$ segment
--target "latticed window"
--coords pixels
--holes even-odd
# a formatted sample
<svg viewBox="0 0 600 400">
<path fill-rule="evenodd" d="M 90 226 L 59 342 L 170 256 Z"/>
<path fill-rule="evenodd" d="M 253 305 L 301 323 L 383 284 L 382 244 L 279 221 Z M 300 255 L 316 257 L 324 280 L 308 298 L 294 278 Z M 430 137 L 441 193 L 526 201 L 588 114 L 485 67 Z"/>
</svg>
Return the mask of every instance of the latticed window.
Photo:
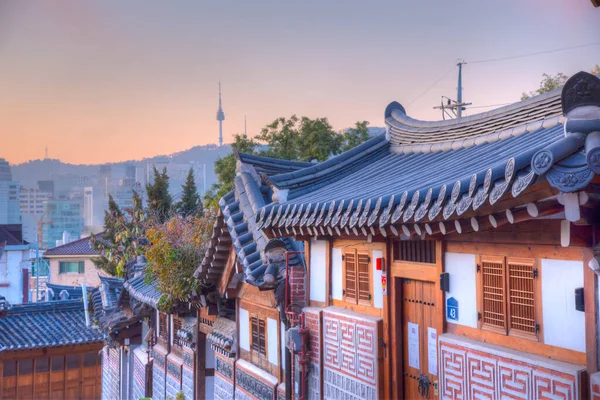
<svg viewBox="0 0 600 400">
<path fill-rule="evenodd" d="M 169 342 L 168 321 L 168 315 L 164 313 L 160 313 L 159 316 L 159 337 L 164 340 L 168 342 Z"/>
<path fill-rule="evenodd" d="M 353 249 L 347 249 L 343 255 L 344 269 L 344 295 L 345 301 L 357 304 L 359 303 L 370 304 L 372 297 L 371 293 L 370 264 L 370 256 L 368 251 L 364 251 Z"/>
<path fill-rule="evenodd" d="M 529 259 L 482 256 L 478 268 L 480 275 L 480 310 L 479 314 L 480 326 L 484 329 L 491 330 L 499 333 L 533 339 L 537 339 L 539 332 L 539 326 L 537 320 L 539 309 L 539 302 L 537 298 L 539 290 L 538 277 L 538 270 L 533 259 Z"/>
<path fill-rule="evenodd" d="M 436 264 L 436 241 L 432 240 L 396 240 L 393 244 L 393 259 L 396 261 L 427 263 Z"/>
<path fill-rule="evenodd" d="M 173 342 L 175 345 L 182 346 L 182 344 L 183 344 L 181 339 L 178 335 L 178 331 L 182 328 L 182 323 L 180 319 L 174 317 L 173 322 Z"/>
<path fill-rule="evenodd" d="M 252 350 L 259 354 L 259 355 L 266 356 L 266 341 L 265 324 L 265 320 L 257 316 L 251 316 L 251 335 L 252 341 L 251 346 Z"/>
</svg>

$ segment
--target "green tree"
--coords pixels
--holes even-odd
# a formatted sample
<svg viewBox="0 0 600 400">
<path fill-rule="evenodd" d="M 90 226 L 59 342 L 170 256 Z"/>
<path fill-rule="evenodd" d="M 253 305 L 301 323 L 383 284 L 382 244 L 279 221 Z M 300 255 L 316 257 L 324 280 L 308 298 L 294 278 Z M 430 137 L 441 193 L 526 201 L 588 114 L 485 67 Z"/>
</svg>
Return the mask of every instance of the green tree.
<svg viewBox="0 0 600 400">
<path fill-rule="evenodd" d="M 538 89 L 529 93 L 523 92 L 521 98 L 523 100 L 545 93 L 564 86 L 565 83 L 569 77 L 560 72 L 554 76 L 549 75 L 544 72 L 543 78 Z"/>
<path fill-rule="evenodd" d="M 148 199 L 148 212 L 150 217 L 155 219 L 159 223 L 163 223 L 170 217 L 172 210 L 172 199 L 169 193 L 169 177 L 165 166 L 161 174 L 154 166 L 153 169 L 154 179 L 153 183 L 145 185 Z"/>
<path fill-rule="evenodd" d="M 215 171 L 218 183 L 212 185 L 210 191 L 205 196 L 205 208 L 214 210 L 218 208 L 218 203 L 221 198 L 232 190 L 235 176 L 236 160 L 232 153 L 215 161 Z M 244 134 L 235 134 L 233 146 L 240 152 L 249 153 L 254 153 L 258 143 Z"/>
<path fill-rule="evenodd" d="M 181 185 L 183 191 L 181 199 L 176 206 L 177 212 L 184 217 L 203 214 L 203 205 L 197 191 L 193 169 L 190 167 L 185 185 Z"/>
<path fill-rule="evenodd" d="M 146 220 L 141 198 L 137 192 L 133 191 L 132 199 L 133 206 L 122 211 L 115 202 L 113 198 L 109 195 L 109 210 L 105 211 L 105 230 L 99 241 L 93 236 L 89 239 L 92 245 L 100 254 L 100 258 L 92 260 L 95 265 L 112 276 L 116 276 L 123 277 L 126 264 L 138 255 L 143 254 L 144 250 L 146 224 Z"/>
<path fill-rule="evenodd" d="M 343 137 L 342 152 L 347 151 L 357 146 L 370 138 L 369 133 L 368 127 L 369 123 L 368 121 L 357 121 L 354 128 L 350 128 L 343 132 Z"/>
<path fill-rule="evenodd" d="M 260 153 L 269 157 L 299 161 L 323 161 L 341 152 L 341 146 L 343 138 L 334 131 L 326 118 L 311 119 L 306 117 L 299 118 L 293 114 L 289 119 L 279 118 L 264 127 L 256 139 L 266 144 L 267 148 Z"/>
</svg>

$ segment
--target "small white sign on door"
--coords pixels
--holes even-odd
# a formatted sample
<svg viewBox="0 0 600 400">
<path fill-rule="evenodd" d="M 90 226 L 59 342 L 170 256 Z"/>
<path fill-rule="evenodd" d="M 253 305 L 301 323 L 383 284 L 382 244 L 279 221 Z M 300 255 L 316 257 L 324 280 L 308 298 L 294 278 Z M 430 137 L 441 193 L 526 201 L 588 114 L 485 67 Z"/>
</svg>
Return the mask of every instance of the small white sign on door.
<svg viewBox="0 0 600 400">
<path fill-rule="evenodd" d="M 408 322 L 408 356 L 409 366 L 416 369 L 420 369 L 419 329 L 419 325 L 414 323 Z"/>
<path fill-rule="evenodd" d="M 437 375 L 438 371 L 437 370 L 437 333 L 436 328 L 428 327 L 428 332 L 427 336 L 428 340 L 428 366 L 429 374 L 433 375 Z"/>
</svg>

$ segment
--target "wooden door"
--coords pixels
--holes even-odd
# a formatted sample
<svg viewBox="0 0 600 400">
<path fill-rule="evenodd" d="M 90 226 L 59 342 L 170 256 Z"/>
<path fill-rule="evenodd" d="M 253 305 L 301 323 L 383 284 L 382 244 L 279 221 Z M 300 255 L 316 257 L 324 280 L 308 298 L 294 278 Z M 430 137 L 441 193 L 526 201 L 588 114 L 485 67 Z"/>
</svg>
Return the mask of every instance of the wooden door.
<svg viewBox="0 0 600 400">
<path fill-rule="evenodd" d="M 435 326 L 435 283 L 406 279 L 401 280 L 402 305 L 403 371 L 403 377 L 404 399 L 410 399 L 435 398 L 433 384 L 437 379 L 437 350 L 437 331 L 432 330 Z M 423 387 L 419 391 L 419 380 L 424 381 L 428 378 L 429 382 L 428 390 Z"/>
</svg>

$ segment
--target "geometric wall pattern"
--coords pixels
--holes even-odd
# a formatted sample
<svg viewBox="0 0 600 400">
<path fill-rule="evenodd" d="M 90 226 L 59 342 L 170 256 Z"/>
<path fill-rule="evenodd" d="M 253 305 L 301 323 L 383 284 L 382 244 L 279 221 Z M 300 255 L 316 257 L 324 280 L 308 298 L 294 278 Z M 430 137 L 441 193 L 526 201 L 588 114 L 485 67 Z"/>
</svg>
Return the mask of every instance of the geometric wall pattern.
<svg viewBox="0 0 600 400">
<path fill-rule="evenodd" d="M 379 348 L 378 341 L 379 334 L 378 329 L 380 318 L 372 317 L 336 307 L 329 307 L 323 310 L 323 363 L 324 399 L 348 398 L 353 399 L 367 399 L 376 398 L 379 388 L 378 365 Z"/>
<path fill-rule="evenodd" d="M 322 308 L 310 307 L 302 309 L 305 315 L 305 323 L 309 333 L 310 368 L 308 376 L 308 400 L 319 400 L 321 391 L 321 320 Z"/>
<path fill-rule="evenodd" d="M 514 351 L 503 347 L 491 345 L 449 334 L 444 334 L 439 337 L 439 357 L 440 399 L 484 399 L 497 400 L 506 398 L 517 399 L 580 399 L 581 374 L 585 371 L 585 367 L 552 360 L 538 356 Z"/>
<path fill-rule="evenodd" d="M 215 369 L 214 392 L 214 398 L 218 400 L 228 400 L 234 398 L 234 388 L 233 383 L 235 366 L 233 362 L 234 360 L 226 357 L 218 353 L 215 353 Z"/>
</svg>

